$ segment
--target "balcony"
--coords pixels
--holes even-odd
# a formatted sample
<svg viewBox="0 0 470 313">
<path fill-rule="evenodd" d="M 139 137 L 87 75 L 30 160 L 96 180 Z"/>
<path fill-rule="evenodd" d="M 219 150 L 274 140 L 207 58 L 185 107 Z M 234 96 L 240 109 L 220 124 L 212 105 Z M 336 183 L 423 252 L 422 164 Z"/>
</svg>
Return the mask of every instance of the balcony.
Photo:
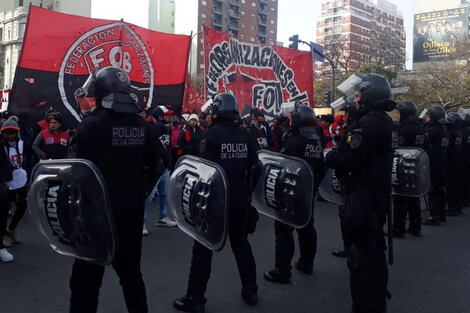
<svg viewBox="0 0 470 313">
<path fill-rule="evenodd" d="M 267 15 L 267 11 L 264 7 L 264 9 L 260 7 L 259 10 L 259 14 L 265 16 Z"/>
<path fill-rule="evenodd" d="M 240 5 L 239 1 L 237 0 L 229 0 L 229 4 L 235 6 L 239 7 Z"/>
<path fill-rule="evenodd" d="M 260 0 L 260 2 L 259 0 L 260 4 L 267 4 L 267 0 Z"/>
<path fill-rule="evenodd" d="M 229 16 L 232 18 L 236 18 L 237 20 L 240 16 L 238 11 L 234 10 L 229 10 Z"/>
<path fill-rule="evenodd" d="M 237 31 L 238 33 L 239 29 L 238 24 L 236 23 L 229 23 L 229 30 Z"/>
<path fill-rule="evenodd" d="M 215 27 L 213 28 L 218 27 L 222 28 L 221 27 L 223 26 L 221 18 L 220 20 L 214 19 L 212 23 L 212 25 Z"/>
<path fill-rule="evenodd" d="M 213 8 L 213 13 L 216 15 L 222 15 L 223 13 L 222 8 L 215 6 Z"/>
<path fill-rule="evenodd" d="M 262 38 L 266 38 L 266 32 L 259 31 L 258 34 L 259 37 Z"/>
</svg>

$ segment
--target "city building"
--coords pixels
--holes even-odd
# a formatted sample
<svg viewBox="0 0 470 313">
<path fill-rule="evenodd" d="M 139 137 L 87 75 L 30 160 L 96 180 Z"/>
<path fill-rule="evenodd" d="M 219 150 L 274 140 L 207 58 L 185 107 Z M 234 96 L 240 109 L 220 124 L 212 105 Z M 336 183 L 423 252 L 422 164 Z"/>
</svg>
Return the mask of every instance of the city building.
<svg viewBox="0 0 470 313">
<path fill-rule="evenodd" d="M 198 17 L 198 30 L 201 31 L 203 24 L 217 30 L 229 33 L 242 42 L 255 43 L 273 45 L 277 43 L 278 0 L 199 0 Z M 202 35 L 198 35 L 197 51 L 198 55 L 197 66 L 199 73 L 204 69 L 203 40 Z"/>
<path fill-rule="evenodd" d="M 354 70 L 363 64 L 373 62 L 397 70 L 404 69 L 406 61 L 404 19 L 401 12 L 397 10 L 397 6 L 385 0 L 329 0 L 322 3 L 321 16 L 317 23 L 316 43 L 324 46 L 324 53 L 337 61 L 338 71 L 347 71 Z M 329 68 L 329 63 L 323 63 L 315 69 L 318 75 Z"/>
<path fill-rule="evenodd" d="M 91 17 L 91 0 L 83 0 L 79 1 L 71 0 L 0 0 L 0 89 L 8 89 L 12 87 L 16 66 L 19 60 L 26 24 L 29 7 L 30 3 L 37 6 L 58 11 L 64 13 L 79 15 Z"/>
<path fill-rule="evenodd" d="M 152 30 L 169 33 L 175 33 L 175 0 L 149 0 L 149 9 L 148 24 L 148 28 Z"/>
<path fill-rule="evenodd" d="M 441 66 L 445 66 L 445 63 L 451 61 L 449 65 L 456 63 L 468 64 L 468 45 L 464 44 L 470 35 L 469 23 L 470 17 L 470 1 L 466 0 L 449 0 L 445 1 L 433 0 L 418 0 L 415 4 L 413 10 L 414 17 L 413 30 L 413 70 L 418 71 L 424 69 L 431 63 L 437 63 Z"/>
</svg>

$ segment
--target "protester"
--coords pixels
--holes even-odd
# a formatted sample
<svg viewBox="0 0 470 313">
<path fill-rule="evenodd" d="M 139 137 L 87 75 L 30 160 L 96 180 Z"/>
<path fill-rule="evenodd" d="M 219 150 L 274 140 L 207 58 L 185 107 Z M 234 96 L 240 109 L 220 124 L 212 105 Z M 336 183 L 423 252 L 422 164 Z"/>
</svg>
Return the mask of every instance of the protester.
<svg viewBox="0 0 470 313">
<path fill-rule="evenodd" d="M 184 154 L 196 155 L 199 147 L 200 142 L 202 138 L 202 131 L 198 124 L 198 116 L 195 114 L 191 114 L 188 119 L 188 123 L 182 128 L 178 138 L 178 144 L 180 148 L 181 152 L 179 155 L 186 155 Z"/>
<path fill-rule="evenodd" d="M 7 154 L 5 150 L 9 149 L 9 145 L 5 146 L 5 141 L 0 139 L 0 259 L 3 263 L 12 262 L 14 259 L 13 255 L 7 250 L 5 245 L 3 241 L 4 235 L 6 234 L 7 222 L 9 210 L 9 188 L 6 182 L 12 181 L 13 177 L 12 178 L 13 167 L 10 162 Z"/>
<path fill-rule="evenodd" d="M 62 159 L 67 157 L 67 150 L 70 143 L 70 137 L 68 132 L 64 130 L 63 126 L 63 122 L 62 118 L 56 115 L 50 120 L 49 124 L 49 128 L 41 131 L 36 138 L 33 143 L 32 149 L 35 152 L 39 159 L 45 160 L 46 159 Z"/>
</svg>

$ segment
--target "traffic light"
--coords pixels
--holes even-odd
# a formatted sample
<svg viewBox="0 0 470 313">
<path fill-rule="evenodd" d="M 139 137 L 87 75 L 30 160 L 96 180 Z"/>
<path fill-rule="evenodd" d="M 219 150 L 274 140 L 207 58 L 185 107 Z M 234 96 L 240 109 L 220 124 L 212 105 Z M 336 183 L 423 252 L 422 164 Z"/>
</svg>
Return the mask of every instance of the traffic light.
<svg viewBox="0 0 470 313">
<path fill-rule="evenodd" d="M 299 37 L 296 33 L 296 35 L 294 35 L 290 37 L 289 36 L 289 41 L 293 42 L 290 45 L 289 43 L 289 48 L 292 49 L 298 50 Z"/>
<path fill-rule="evenodd" d="M 324 94 L 324 102 L 327 106 L 328 105 L 330 104 L 332 99 L 331 96 L 331 92 L 329 91 L 325 91 Z"/>
</svg>

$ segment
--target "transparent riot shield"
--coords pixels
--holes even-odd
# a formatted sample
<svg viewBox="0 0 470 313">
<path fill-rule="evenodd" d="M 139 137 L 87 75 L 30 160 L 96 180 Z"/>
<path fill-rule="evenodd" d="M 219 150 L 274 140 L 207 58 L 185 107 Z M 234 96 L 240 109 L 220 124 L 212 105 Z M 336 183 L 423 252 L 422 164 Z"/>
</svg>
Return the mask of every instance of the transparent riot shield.
<svg viewBox="0 0 470 313">
<path fill-rule="evenodd" d="M 314 180 L 314 176 L 310 165 L 304 160 L 299 158 L 265 150 L 259 150 L 258 156 L 263 165 L 263 169 L 252 194 L 252 204 L 259 212 L 282 222 L 293 227 L 300 228 L 306 225 L 311 217 L 312 211 Z"/>
<path fill-rule="evenodd" d="M 228 209 L 228 182 L 225 172 L 222 167 L 210 161 L 194 156 L 187 155 L 180 158 L 169 180 L 168 195 L 168 204 L 170 209 L 176 220 L 178 227 L 187 234 L 208 248 L 214 251 L 218 251 L 222 249 L 225 243 L 227 231 Z"/>
<path fill-rule="evenodd" d="M 426 152 L 420 148 L 410 147 L 401 147 L 396 149 L 395 149 L 392 167 L 392 194 L 413 197 L 422 197 L 428 193 L 430 186 L 430 181 L 429 158 Z"/>
<path fill-rule="evenodd" d="M 46 237 L 50 246 L 58 253 L 101 265 L 110 264 L 114 258 L 116 247 L 116 233 L 108 193 L 104 179 L 96 166 L 90 161 L 81 159 L 44 160 L 36 165 L 33 171 L 28 199 L 28 208 L 36 221 L 42 234 Z"/>
<path fill-rule="evenodd" d="M 329 167 L 318 189 L 319 193 L 326 201 L 334 203 L 340 205 L 344 205 L 345 201 L 345 196 L 342 189 L 341 185 L 335 174 L 334 170 Z"/>
</svg>

